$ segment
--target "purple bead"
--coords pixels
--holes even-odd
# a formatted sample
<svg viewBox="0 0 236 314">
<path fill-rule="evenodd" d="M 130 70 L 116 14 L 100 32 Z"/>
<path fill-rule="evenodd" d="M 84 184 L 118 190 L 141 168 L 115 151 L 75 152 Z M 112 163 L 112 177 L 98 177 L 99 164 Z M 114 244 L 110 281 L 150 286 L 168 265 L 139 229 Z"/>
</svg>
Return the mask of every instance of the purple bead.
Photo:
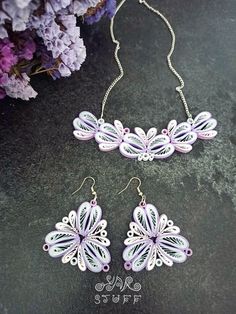
<svg viewBox="0 0 236 314">
<path fill-rule="evenodd" d="M 96 200 L 91 200 L 90 203 L 92 206 L 96 206 L 97 204 Z"/>
<path fill-rule="evenodd" d="M 110 268 L 111 267 L 107 264 L 103 266 L 103 270 L 104 272 L 108 272 Z"/>
<path fill-rule="evenodd" d="M 132 266 L 130 262 L 126 261 L 124 264 L 124 268 L 127 270 L 131 270 Z"/>
</svg>

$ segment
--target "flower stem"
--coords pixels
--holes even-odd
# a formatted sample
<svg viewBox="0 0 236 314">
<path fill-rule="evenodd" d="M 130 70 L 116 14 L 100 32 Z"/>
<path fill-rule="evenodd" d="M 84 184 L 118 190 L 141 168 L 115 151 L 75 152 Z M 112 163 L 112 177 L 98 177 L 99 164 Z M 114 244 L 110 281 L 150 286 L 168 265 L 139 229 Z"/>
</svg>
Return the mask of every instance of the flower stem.
<svg viewBox="0 0 236 314">
<path fill-rule="evenodd" d="M 58 68 L 48 68 L 50 69 L 46 69 L 40 70 L 42 69 L 37 70 L 34 72 L 29 75 L 34 75 L 43 73 L 55 70 L 58 70 Z"/>
</svg>

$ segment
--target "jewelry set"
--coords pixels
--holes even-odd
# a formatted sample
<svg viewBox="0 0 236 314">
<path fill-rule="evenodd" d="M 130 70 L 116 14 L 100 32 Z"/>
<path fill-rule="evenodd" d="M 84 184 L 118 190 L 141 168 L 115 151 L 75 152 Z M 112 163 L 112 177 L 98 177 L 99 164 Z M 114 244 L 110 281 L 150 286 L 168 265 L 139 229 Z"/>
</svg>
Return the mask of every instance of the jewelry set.
<svg viewBox="0 0 236 314">
<path fill-rule="evenodd" d="M 102 102 L 100 119 L 97 119 L 91 112 L 83 111 L 73 122 L 74 130 L 73 134 L 79 140 L 84 141 L 94 139 L 98 144 L 100 150 L 106 152 L 118 149 L 123 156 L 141 161 L 151 161 L 170 157 L 174 152 L 187 153 L 191 151 L 193 143 L 198 139 L 205 140 L 214 138 L 217 134 L 215 128 L 218 122 L 206 111 L 199 113 L 195 118 L 191 114 L 183 92 L 184 82 L 182 78 L 173 66 L 171 59 L 175 46 L 175 34 L 171 25 L 162 13 L 148 4 L 146 0 L 139 0 L 139 3 L 161 18 L 169 30 L 172 41 L 170 50 L 167 56 L 167 63 L 169 68 L 179 81 L 180 85 L 176 87 L 176 91 L 179 95 L 184 107 L 188 120 L 180 123 L 172 119 L 158 135 L 157 127 L 152 127 L 146 132 L 138 126 L 133 132 L 122 124 L 119 120 L 115 120 L 113 124 L 104 121 L 104 113 L 107 100 L 112 89 L 124 75 L 124 71 L 118 55 L 120 44 L 114 34 L 114 22 L 116 15 L 126 0 L 122 0 L 117 7 L 116 12 L 110 22 L 110 32 L 112 41 L 116 46 L 114 56 L 120 72 L 108 88 Z M 138 177 L 132 177 L 126 187 L 120 193 L 127 189 L 132 180 L 138 180 L 137 190 L 141 200 L 133 212 L 133 220 L 130 224 L 124 244 L 123 256 L 125 269 L 137 272 L 145 269 L 149 271 L 164 264 L 171 267 L 175 263 L 183 263 L 188 257 L 192 255 L 192 251 L 189 247 L 189 242 L 180 234 L 180 229 L 164 214 L 159 215 L 157 208 L 153 205 L 146 202 L 146 197 L 140 189 L 141 181 Z M 87 179 L 91 179 L 93 183 L 91 189 L 94 198 L 90 201 L 83 202 L 79 207 L 77 212 L 73 210 L 54 226 L 56 230 L 49 233 L 45 238 L 44 250 L 48 252 L 51 257 L 60 257 L 62 262 L 77 265 L 80 270 L 84 271 L 88 269 L 94 272 L 109 271 L 111 258 L 108 248 L 110 244 L 106 231 L 107 221 L 102 218 L 102 209 L 97 203 L 97 194 L 94 188 L 95 184 L 94 178 L 89 176 L 85 178 L 76 192 L 80 190 Z"/>
</svg>

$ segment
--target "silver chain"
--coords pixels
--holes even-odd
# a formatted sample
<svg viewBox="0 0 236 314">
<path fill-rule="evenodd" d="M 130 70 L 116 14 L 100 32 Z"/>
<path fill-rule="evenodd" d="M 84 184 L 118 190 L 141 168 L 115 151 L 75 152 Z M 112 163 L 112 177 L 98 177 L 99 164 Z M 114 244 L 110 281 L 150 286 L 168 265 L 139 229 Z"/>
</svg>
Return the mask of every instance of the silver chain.
<svg viewBox="0 0 236 314">
<path fill-rule="evenodd" d="M 190 112 L 186 99 L 182 90 L 184 87 L 184 80 L 180 75 L 175 69 L 172 64 L 171 57 L 174 51 L 175 47 L 176 37 L 173 29 L 166 17 L 159 11 L 151 6 L 144 0 L 139 0 L 139 3 L 144 5 L 151 11 L 159 16 L 165 23 L 171 35 L 172 39 L 171 47 L 169 52 L 167 56 L 167 63 L 169 68 L 172 72 L 178 79 L 180 83 L 180 85 L 176 87 L 176 90 L 179 94 L 185 109 L 186 114 L 188 118 L 192 120 L 192 115 Z M 115 14 L 111 19 L 110 28 L 110 33 L 112 41 L 116 46 L 114 54 L 114 57 L 118 66 L 120 73 L 109 86 L 105 94 L 102 102 L 102 106 L 100 119 L 103 119 L 104 111 L 107 100 L 110 93 L 113 88 L 121 79 L 124 75 L 124 71 L 121 63 L 118 56 L 118 52 L 120 48 L 120 42 L 115 38 L 114 31 L 114 20 L 117 13 L 122 6 L 127 0 L 122 0 L 117 7 Z"/>
</svg>

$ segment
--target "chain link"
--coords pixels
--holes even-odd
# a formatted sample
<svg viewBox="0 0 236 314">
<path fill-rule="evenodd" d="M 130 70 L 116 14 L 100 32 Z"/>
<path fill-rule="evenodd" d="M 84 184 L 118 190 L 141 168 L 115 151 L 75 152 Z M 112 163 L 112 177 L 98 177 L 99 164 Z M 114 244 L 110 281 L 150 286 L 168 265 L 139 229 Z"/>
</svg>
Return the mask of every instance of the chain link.
<svg viewBox="0 0 236 314">
<path fill-rule="evenodd" d="M 179 93 L 180 97 L 185 109 L 186 114 L 189 119 L 192 119 L 192 115 L 190 112 L 186 99 L 182 90 L 184 87 L 184 80 L 176 70 L 172 64 L 171 57 L 174 51 L 175 47 L 176 37 L 173 29 L 171 25 L 167 19 L 159 10 L 155 9 L 151 6 L 144 0 L 139 0 L 139 3 L 144 5 L 148 9 L 159 16 L 163 20 L 167 27 L 170 33 L 172 38 L 171 47 L 169 52 L 167 56 L 167 62 L 168 66 L 172 73 L 176 76 L 180 83 L 180 85 L 176 87 L 176 91 Z M 116 46 L 114 54 L 114 57 L 118 66 L 120 73 L 109 86 L 104 96 L 102 103 L 101 118 L 103 118 L 106 103 L 109 95 L 114 86 L 121 80 L 124 75 L 124 71 L 121 63 L 118 56 L 118 52 L 120 48 L 120 42 L 115 38 L 114 31 L 114 20 L 117 13 L 122 6 L 127 0 L 122 0 L 117 7 L 115 14 L 111 19 L 110 28 L 110 33 L 112 41 Z"/>
</svg>

